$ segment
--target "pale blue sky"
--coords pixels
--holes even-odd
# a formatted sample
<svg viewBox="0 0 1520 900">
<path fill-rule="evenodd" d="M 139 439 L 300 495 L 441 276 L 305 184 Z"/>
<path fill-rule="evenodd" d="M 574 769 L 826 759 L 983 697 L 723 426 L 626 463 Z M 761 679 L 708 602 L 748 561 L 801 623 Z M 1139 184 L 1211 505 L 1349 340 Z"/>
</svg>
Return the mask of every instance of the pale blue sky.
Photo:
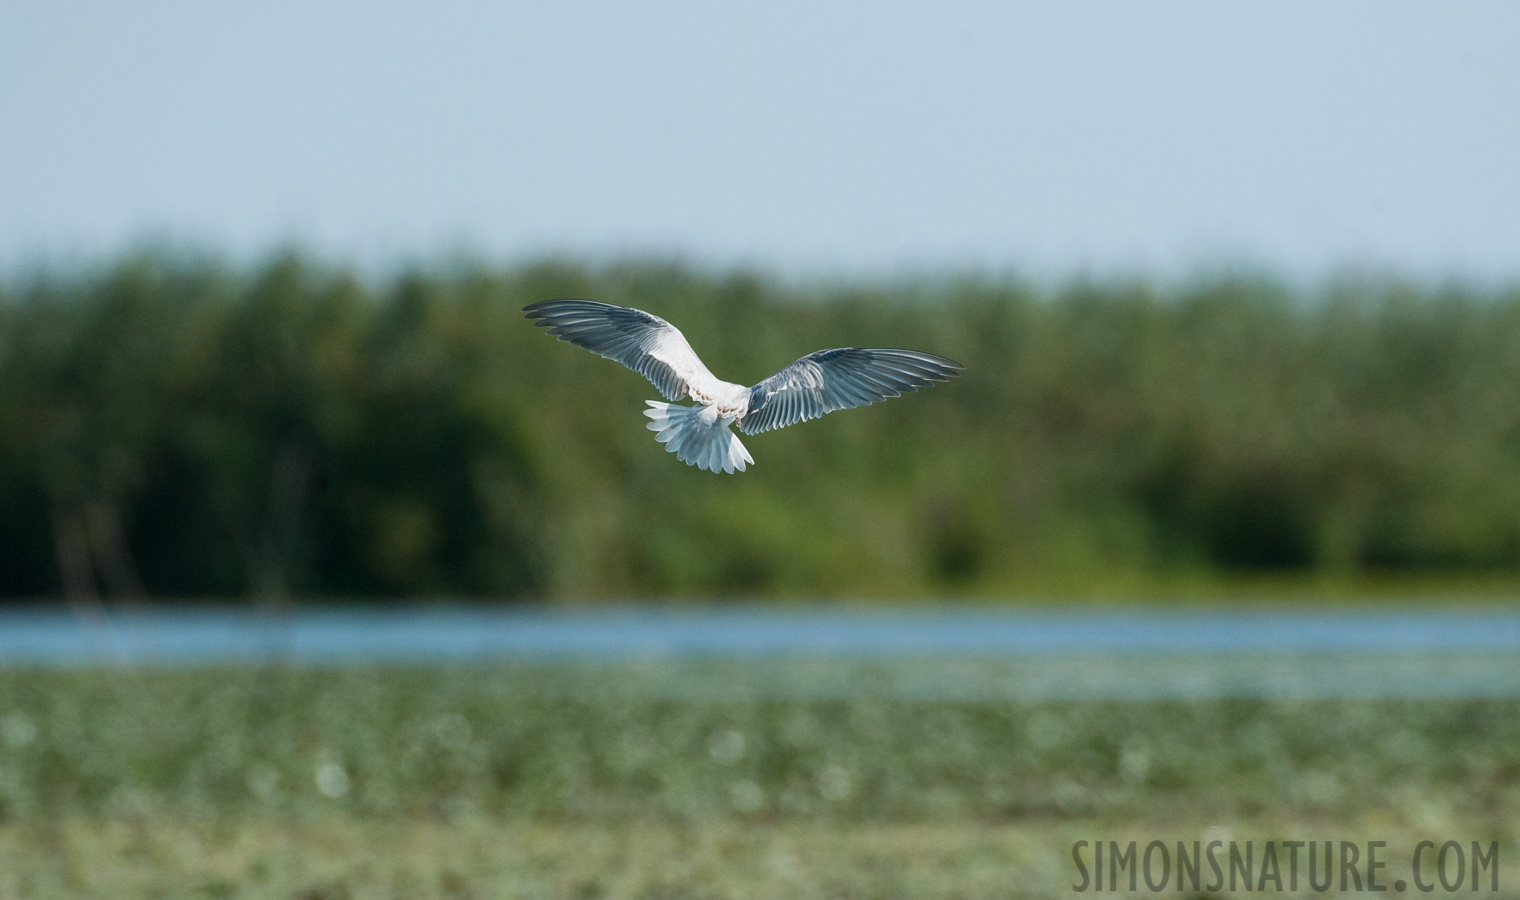
<svg viewBox="0 0 1520 900">
<path fill-rule="evenodd" d="M 1345 264 L 1387 266 L 1416 275 L 1520 276 L 1520 3 L 1285 2 L 1257 3 L 589 3 L 89 2 L 5 2 L 0 6 L 0 262 L 109 253 L 145 238 L 170 238 L 246 258 L 292 240 L 374 266 L 461 250 L 504 261 L 542 252 L 678 254 L 708 264 L 754 263 L 785 273 L 873 273 L 966 266 L 1058 276 L 1083 269 L 1171 274 L 1241 262 L 1311 277 Z"/>
</svg>

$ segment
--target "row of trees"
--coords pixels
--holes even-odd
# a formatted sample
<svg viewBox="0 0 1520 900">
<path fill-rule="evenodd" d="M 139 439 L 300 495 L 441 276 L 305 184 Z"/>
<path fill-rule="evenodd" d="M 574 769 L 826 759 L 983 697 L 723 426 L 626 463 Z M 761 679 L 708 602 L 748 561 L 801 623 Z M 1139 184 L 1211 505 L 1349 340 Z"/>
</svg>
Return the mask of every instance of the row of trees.
<svg viewBox="0 0 1520 900">
<path fill-rule="evenodd" d="M 1303 297 L 1271 282 L 1227 279 L 1164 291 L 1138 283 L 1077 283 L 1048 292 L 1005 281 L 948 279 L 871 285 L 793 286 L 743 273 L 716 275 L 668 264 L 538 265 L 410 273 L 378 283 L 289 255 L 252 269 L 151 254 L 88 272 L 50 270 L 9 281 L 0 296 L 0 596 L 481 596 L 515 598 L 908 594 L 1016 591 L 1193 573 L 1511 572 L 1520 567 L 1520 293 L 1350 281 Z M 643 401 L 657 395 L 638 375 L 549 339 L 521 317 L 523 304 L 564 295 L 642 307 L 674 321 L 719 375 L 753 383 L 804 353 L 827 346 L 912 346 L 965 362 L 966 376 L 925 394 L 746 440 L 759 464 L 743 475 L 717 476 L 680 465 L 644 430 Z"/>
</svg>

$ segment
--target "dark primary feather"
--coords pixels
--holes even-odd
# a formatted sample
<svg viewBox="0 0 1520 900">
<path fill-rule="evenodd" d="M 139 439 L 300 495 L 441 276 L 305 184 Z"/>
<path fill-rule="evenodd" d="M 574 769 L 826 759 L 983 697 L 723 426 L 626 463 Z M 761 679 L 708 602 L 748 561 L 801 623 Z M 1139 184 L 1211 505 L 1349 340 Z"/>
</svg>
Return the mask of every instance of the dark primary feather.
<svg viewBox="0 0 1520 900">
<path fill-rule="evenodd" d="M 672 335 L 691 353 L 678 329 L 659 317 L 636 309 L 580 299 L 557 299 L 533 303 L 524 308 L 527 317 L 562 340 L 623 364 L 651 381 L 667 400 L 680 400 L 687 392 L 686 379 L 668 363 L 652 355 L 664 341 L 668 347 Z"/>
<path fill-rule="evenodd" d="M 820 351 L 804 357 L 751 389 L 748 411 L 738 424 L 743 433 L 756 434 L 815 418 L 836 410 L 867 405 L 957 376 L 963 366 L 946 358 L 911 350 L 842 348 Z"/>
</svg>

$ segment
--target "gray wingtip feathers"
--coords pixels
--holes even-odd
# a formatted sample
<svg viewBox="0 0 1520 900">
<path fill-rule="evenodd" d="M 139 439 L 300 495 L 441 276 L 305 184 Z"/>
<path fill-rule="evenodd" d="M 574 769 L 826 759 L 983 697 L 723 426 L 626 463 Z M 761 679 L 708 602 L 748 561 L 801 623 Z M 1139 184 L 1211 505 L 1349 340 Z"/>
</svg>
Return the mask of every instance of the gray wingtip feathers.
<svg viewBox="0 0 1520 900">
<path fill-rule="evenodd" d="M 748 413 L 740 420 L 739 429 L 746 434 L 757 434 L 811 420 L 837 410 L 867 406 L 957 377 L 965 366 L 953 360 L 920 351 L 880 348 L 839 348 L 815 352 L 799 360 L 751 389 Z"/>
</svg>

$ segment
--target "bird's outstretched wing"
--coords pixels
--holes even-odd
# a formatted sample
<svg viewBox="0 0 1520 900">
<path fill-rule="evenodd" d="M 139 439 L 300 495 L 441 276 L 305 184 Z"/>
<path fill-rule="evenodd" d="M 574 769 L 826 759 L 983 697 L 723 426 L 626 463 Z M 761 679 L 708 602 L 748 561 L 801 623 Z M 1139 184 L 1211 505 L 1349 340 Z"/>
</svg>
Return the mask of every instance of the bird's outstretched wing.
<svg viewBox="0 0 1520 900">
<path fill-rule="evenodd" d="M 647 378 L 667 400 L 676 401 L 686 395 L 692 380 L 701 377 L 712 377 L 679 330 L 661 318 L 640 310 L 581 299 L 557 299 L 533 303 L 524 308 L 527 317 L 559 338 L 624 365 Z"/>
<path fill-rule="evenodd" d="M 801 358 L 751 389 L 748 411 L 738 424 L 743 433 L 755 434 L 816 418 L 833 411 L 867 405 L 955 377 L 964 367 L 952 360 L 922 352 L 905 350 L 844 348 L 820 351 Z"/>
</svg>

